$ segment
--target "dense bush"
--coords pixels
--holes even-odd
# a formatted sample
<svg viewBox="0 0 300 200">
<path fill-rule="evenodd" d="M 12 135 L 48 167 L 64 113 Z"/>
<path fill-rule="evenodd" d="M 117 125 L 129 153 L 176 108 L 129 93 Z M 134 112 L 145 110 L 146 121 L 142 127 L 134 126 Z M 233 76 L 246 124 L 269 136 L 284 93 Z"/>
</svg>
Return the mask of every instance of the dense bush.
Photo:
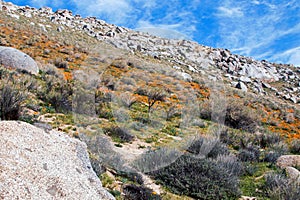
<svg viewBox="0 0 300 200">
<path fill-rule="evenodd" d="M 238 156 L 241 161 L 246 162 L 258 162 L 260 157 L 260 152 L 259 147 L 251 145 L 248 145 L 248 146 L 239 150 L 239 152 Z"/>
<path fill-rule="evenodd" d="M 39 89 L 37 92 L 38 97 L 42 100 L 47 104 L 49 104 L 58 112 L 62 112 L 66 111 L 67 112 L 72 111 L 72 101 L 73 89 L 74 85 L 73 84 L 69 82 L 50 75 L 43 75 L 42 78 L 45 83 L 44 87 L 39 87 Z"/>
<path fill-rule="evenodd" d="M 284 199 L 293 200 L 298 200 L 300 196 L 300 183 L 294 180 L 289 178 L 282 172 L 283 173 L 271 173 L 266 175 L 265 178 L 265 187 L 264 189 L 269 198 L 273 200 L 280 200 Z"/>
<path fill-rule="evenodd" d="M 133 140 L 134 138 L 134 137 L 130 132 L 128 129 L 121 127 L 115 126 L 111 126 L 113 127 L 105 128 L 103 129 L 104 133 L 112 137 L 114 138 L 112 139 L 121 140 L 118 142 L 129 142 Z"/>
<path fill-rule="evenodd" d="M 225 124 L 230 127 L 243 130 L 250 132 L 255 132 L 258 125 L 259 120 L 259 116 L 254 113 L 254 112 L 244 105 L 242 104 L 233 102 L 228 105 L 226 111 L 225 120 Z"/>
<path fill-rule="evenodd" d="M 267 132 L 269 133 L 265 133 L 257 135 L 256 136 L 255 141 L 257 144 L 258 145 L 262 148 L 270 147 L 274 144 L 279 143 L 281 140 L 280 134 L 279 133 Z"/>
<path fill-rule="evenodd" d="M 24 101 L 25 97 L 22 92 L 12 86 L 8 85 L 4 85 L 0 90 L 0 114 L 1 120 L 18 120 L 20 116 L 21 106 L 22 102 Z"/>
<path fill-rule="evenodd" d="M 190 142 L 185 154 L 181 155 L 173 151 L 173 153 L 168 152 L 164 153 L 170 156 L 164 156 L 170 161 L 172 156 L 176 158 L 171 162 L 159 168 L 152 167 L 154 170 L 148 173 L 151 175 L 174 193 L 187 195 L 197 199 L 233 199 L 239 197 L 240 194 L 238 186 L 239 181 L 238 178 L 241 172 L 242 168 L 240 164 L 234 156 L 229 154 L 229 152 L 226 146 L 216 139 L 210 138 L 198 137 Z M 153 163 L 160 163 L 159 158 L 164 157 L 162 150 L 160 154 L 156 153 L 148 153 Z M 147 158 L 139 164 L 147 164 Z"/>
<path fill-rule="evenodd" d="M 292 141 L 290 145 L 290 149 L 291 153 L 296 154 L 300 154 L 300 139 L 296 139 Z"/>
<path fill-rule="evenodd" d="M 270 164 L 275 164 L 277 160 L 280 156 L 288 153 L 288 148 L 286 144 L 282 142 L 278 142 L 280 143 L 273 144 L 266 152 L 264 156 L 263 161 L 268 162 L 272 163 Z"/>
<path fill-rule="evenodd" d="M 128 184 L 130 185 L 126 185 L 123 187 L 124 199 L 129 200 L 160 200 L 161 198 L 159 195 L 155 194 L 155 192 L 148 188 L 141 186 L 134 185 L 132 184 Z"/>
<path fill-rule="evenodd" d="M 259 123 L 259 116 L 252 110 L 245 105 L 239 102 L 232 102 L 227 105 L 227 106 L 225 110 L 225 125 L 235 129 L 239 129 L 250 132 L 255 132 Z M 219 122 L 218 120 L 212 118 L 213 113 L 212 106 L 211 106 L 209 101 L 205 101 L 200 104 L 200 117 L 204 119 L 211 120 L 215 120 L 215 122 Z"/>
<path fill-rule="evenodd" d="M 240 195 L 238 184 L 239 183 L 237 174 L 240 170 L 240 167 L 236 160 L 231 160 L 225 157 L 214 160 L 212 159 L 199 159 L 195 157 L 187 155 L 183 155 L 175 161 L 175 162 L 164 168 L 150 173 L 151 174 L 164 185 L 170 189 L 173 193 L 187 195 L 197 199 L 231 199 L 238 198 Z"/>
<path fill-rule="evenodd" d="M 195 155 L 204 156 L 210 158 L 215 158 L 219 155 L 228 155 L 229 153 L 229 151 L 226 145 L 221 142 L 220 141 L 220 140 L 213 138 L 198 137 L 191 141 L 191 142 L 187 150 L 189 152 Z"/>
</svg>

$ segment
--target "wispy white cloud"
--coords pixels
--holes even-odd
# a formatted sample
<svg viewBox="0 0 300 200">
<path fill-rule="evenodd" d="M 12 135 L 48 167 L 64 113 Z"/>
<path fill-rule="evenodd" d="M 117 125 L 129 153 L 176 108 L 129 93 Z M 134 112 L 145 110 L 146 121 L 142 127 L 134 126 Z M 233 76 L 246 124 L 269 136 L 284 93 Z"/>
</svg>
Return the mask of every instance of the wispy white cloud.
<svg viewBox="0 0 300 200">
<path fill-rule="evenodd" d="M 139 21 L 138 23 L 138 27 L 134 30 L 145 32 L 150 34 L 153 35 L 165 38 L 176 39 L 192 39 L 187 35 L 186 35 L 176 30 L 177 29 L 181 27 L 181 24 L 158 24 L 156 25 L 151 23 L 147 21 Z"/>
<path fill-rule="evenodd" d="M 280 62 L 285 63 L 292 63 L 296 66 L 300 67 L 300 46 L 298 46 L 298 47 L 290 49 L 278 54 L 274 55 L 273 58 L 274 59 Z"/>
<path fill-rule="evenodd" d="M 254 57 L 257 59 L 267 59 L 271 61 L 280 61 L 296 63 L 299 53 L 293 49 L 296 45 L 300 45 L 299 40 L 298 39 L 298 44 L 292 44 L 289 40 L 289 36 L 299 38 L 300 26 L 300 18 L 294 17 L 294 22 L 290 21 L 291 13 L 287 13 L 294 11 L 297 16 L 295 10 L 297 2 L 285 0 L 281 1 L 260 1 L 256 0 L 248 2 L 243 0 L 238 3 L 233 0 L 226 0 L 221 6 L 221 8 L 228 7 L 232 8 L 232 5 L 236 4 L 235 6 L 240 8 L 243 12 L 243 16 L 239 15 L 239 17 L 224 18 L 222 15 L 218 15 L 219 31 L 221 38 L 218 44 L 218 46 L 231 49 L 235 53 L 241 54 Z M 294 50 L 289 52 L 288 47 L 282 47 L 281 43 L 291 43 L 287 46 Z M 224 8 L 223 12 L 230 16 L 235 12 L 227 12 Z M 275 54 L 282 55 L 276 57 Z M 220 13 L 220 6 L 218 10 Z"/>
<path fill-rule="evenodd" d="M 224 7 L 222 6 L 218 8 L 218 12 L 215 14 L 222 17 L 242 17 L 244 14 L 242 10 L 240 9 L 242 8 L 234 7 Z"/>
<path fill-rule="evenodd" d="M 126 23 L 128 19 L 131 15 L 133 8 L 129 1 L 125 0 L 97 0 L 92 2 L 85 0 L 72 0 L 72 1 L 76 6 L 78 10 L 85 15 L 90 16 L 103 16 L 112 23 Z"/>
</svg>

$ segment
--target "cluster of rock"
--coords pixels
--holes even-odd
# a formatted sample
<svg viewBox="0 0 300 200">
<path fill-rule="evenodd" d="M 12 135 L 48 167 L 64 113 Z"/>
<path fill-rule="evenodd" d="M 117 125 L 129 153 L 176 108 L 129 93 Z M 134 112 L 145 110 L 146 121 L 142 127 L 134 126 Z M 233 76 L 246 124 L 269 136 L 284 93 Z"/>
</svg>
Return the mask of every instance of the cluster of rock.
<svg viewBox="0 0 300 200">
<path fill-rule="evenodd" d="M 158 37 L 109 24 L 94 17 L 83 18 L 79 15 L 73 15 L 71 11 L 67 10 L 59 10 L 54 12 L 49 8 L 43 8 L 37 9 L 26 6 L 19 7 L 9 3 L 4 3 L 1 9 L 7 11 L 11 16 L 15 17 L 21 15 L 28 17 L 40 16 L 46 18 L 52 22 L 60 25 L 57 29 L 60 33 L 67 27 L 74 30 L 83 31 L 99 40 L 104 41 L 118 48 L 125 49 L 133 52 L 137 52 L 157 58 L 170 61 L 173 67 L 181 71 L 186 75 L 194 73 L 200 73 L 212 80 L 228 80 L 229 84 L 244 91 L 252 91 L 260 94 L 273 93 L 278 96 L 297 104 L 300 100 L 300 78 L 299 73 L 294 66 L 288 65 L 271 63 L 266 61 L 257 61 L 251 58 L 232 54 L 229 50 L 219 49 L 204 46 L 192 41 L 167 39 Z M 284 82 L 283 87 L 279 88 L 270 85 L 278 81 Z M 47 32 L 47 24 L 42 28 Z"/>
<path fill-rule="evenodd" d="M 10 121 L 0 121 L 0 145 L 3 147 L 0 152 L 0 199 L 6 200 L 15 199 L 34 199 L 38 200 L 47 199 L 77 199 L 88 200 L 92 199 L 99 200 L 111 200 L 115 199 L 112 195 L 103 188 L 99 179 L 93 170 L 90 162 L 86 144 L 76 139 L 68 137 L 65 133 L 59 132 L 52 130 L 47 133 L 44 130 L 24 122 Z"/>
</svg>

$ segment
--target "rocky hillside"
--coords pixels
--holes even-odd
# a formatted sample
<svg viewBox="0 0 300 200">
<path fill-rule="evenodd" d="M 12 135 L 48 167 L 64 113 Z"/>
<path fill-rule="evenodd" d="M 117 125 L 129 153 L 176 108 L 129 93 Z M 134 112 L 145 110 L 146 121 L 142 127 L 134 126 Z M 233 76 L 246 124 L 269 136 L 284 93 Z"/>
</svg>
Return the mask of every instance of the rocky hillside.
<svg viewBox="0 0 300 200">
<path fill-rule="evenodd" d="M 265 95 L 272 95 L 297 103 L 299 102 L 300 94 L 300 81 L 299 70 L 292 65 L 287 65 L 267 62 L 266 60 L 258 61 L 251 58 L 232 54 L 228 49 L 216 49 L 204 46 L 191 41 L 181 40 L 173 40 L 152 36 L 145 33 L 133 31 L 126 28 L 116 26 L 107 23 L 94 17 L 83 18 L 79 15 L 73 15 L 71 11 L 65 10 L 60 10 L 53 12 L 51 8 L 45 8 L 37 9 L 29 7 L 20 7 L 6 3 L 2 6 L 2 10 L 12 17 L 17 19 L 23 16 L 28 18 L 45 17 L 44 23 L 32 24 L 33 28 L 39 28 L 46 32 L 51 23 L 58 24 L 57 31 L 60 32 L 67 28 L 73 31 L 82 31 L 98 40 L 107 42 L 118 48 L 141 53 L 157 59 L 166 60 L 172 63 L 173 67 L 188 74 L 197 73 L 208 76 L 209 79 L 214 80 L 218 79 L 227 82 L 234 87 L 247 91 L 249 90 L 253 92 Z M 186 74 L 187 79 L 191 78 Z"/>
<path fill-rule="evenodd" d="M 37 132 L 28 142 L 40 153 L 51 158 L 59 154 L 63 160 L 65 153 L 71 154 L 70 167 L 67 171 L 57 169 L 56 174 L 68 183 L 63 173 L 77 175 L 78 180 L 93 196 L 100 184 L 98 180 L 90 183 L 75 170 L 79 161 L 71 151 L 77 152 L 76 145 L 83 146 L 82 142 L 86 143 L 92 167 L 106 189 L 117 199 L 235 199 L 252 197 L 258 199 L 298 199 L 300 190 L 299 179 L 292 176 L 300 173 L 298 163 L 290 160 L 287 166 L 282 166 L 282 161 L 292 159 L 298 160 L 300 152 L 299 70 L 293 66 L 267 62 L 232 54 L 229 50 L 206 47 L 191 41 L 161 38 L 109 24 L 94 17 L 84 18 L 67 10 L 59 10 L 54 12 L 49 8 L 38 9 L 4 2 L 1 6 L 0 21 L 0 119 L 24 121 L 33 125 L 25 124 L 21 122 L 3 122 L 6 127 L 24 127 Z M 59 199 L 61 194 L 67 195 L 78 185 L 74 184 L 67 187 L 55 188 L 49 192 Z M 33 164 L 40 176 L 47 178 L 51 175 L 49 166 L 57 166 L 58 161 L 52 160 L 47 162 L 46 171 Z M 52 143 L 52 134 L 60 148 L 47 152 L 44 146 Z M 36 190 L 28 182 L 29 191 Z M 15 143 L 16 147 L 22 148 L 23 143 Z M 31 155 L 30 160 L 34 162 L 36 154 Z M 40 137 L 50 138 L 42 142 Z M 45 189 L 50 185 L 42 184 Z M 13 178 L 17 174 L 8 174 Z M 22 133 L 20 138 L 27 138 Z M 46 133 L 34 126 L 44 129 Z M 56 138 L 56 131 L 60 132 Z M 95 188 L 89 184 L 96 184 Z"/>
</svg>

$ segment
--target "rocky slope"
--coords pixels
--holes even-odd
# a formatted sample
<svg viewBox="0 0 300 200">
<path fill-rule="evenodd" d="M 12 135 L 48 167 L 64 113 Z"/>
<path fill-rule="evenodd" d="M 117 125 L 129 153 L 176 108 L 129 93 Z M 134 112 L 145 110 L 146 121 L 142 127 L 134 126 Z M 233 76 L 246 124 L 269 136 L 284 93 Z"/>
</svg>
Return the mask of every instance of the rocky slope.
<svg viewBox="0 0 300 200">
<path fill-rule="evenodd" d="M 114 199 L 111 194 L 103 189 L 101 183 L 95 173 L 92 169 L 85 144 L 76 139 L 72 139 L 61 132 L 53 131 L 47 132 L 24 122 L 10 121 L 0 121 L 0 144 L 2 148 L 0 155 L 0 199 L 6 200 L 15 199 L 35 199 L 39 200 L 44 199 L 80 199 L 87 200 L 94 199 L 105 200 Z"/>
<path fill-rule="evenodd" d="M 47 27 L 51 27 L 51 22 L 61 25 L 57 29 L 58 33 L 69 27 L 75 31 L 83 31 L 90 36 L 113 45 L 118 48 L 129 50 L 133 53 L 138 52 L 162 60 L 168 60 L 177 70 L 184 72 L 184 77 L 188 80 L 192 78 L 188 74 L 198 73 L 206 76 L 213 81 L 217 80 L 221 80 L 226 82 L 233 87 L 241 89 L 244 91 L 251 91 L 259 94 L 276 96 L 294 103 L 298 103 L 300 98 L 300 71 L 292 65 L 288 65 L 272 63 L 265 61 L 258 61 L 251 58 L 233 54 L 228 49 L 217 49 L 200 45 L 192 41 L 180 40 L 172 40 L 158 37 L 109 24 L 94 17 L 83 18 L 79 15 L 72 15 L 72 12 L 67 10 L 60 10 L 53 12 L 51 8 L 45 8 L 37 9 L 26 6 L 19 7 L 9 3 L 2 4 L 2 11 L 6 12 L 12 17 L 17 19 L 22 15 L 28 18 L 41 17 L 45 17 L 44 23 L 36 24 L 32 24 L 33 27 L 40 28 L 42 31 L 47 32 Z"/>
</svg>

